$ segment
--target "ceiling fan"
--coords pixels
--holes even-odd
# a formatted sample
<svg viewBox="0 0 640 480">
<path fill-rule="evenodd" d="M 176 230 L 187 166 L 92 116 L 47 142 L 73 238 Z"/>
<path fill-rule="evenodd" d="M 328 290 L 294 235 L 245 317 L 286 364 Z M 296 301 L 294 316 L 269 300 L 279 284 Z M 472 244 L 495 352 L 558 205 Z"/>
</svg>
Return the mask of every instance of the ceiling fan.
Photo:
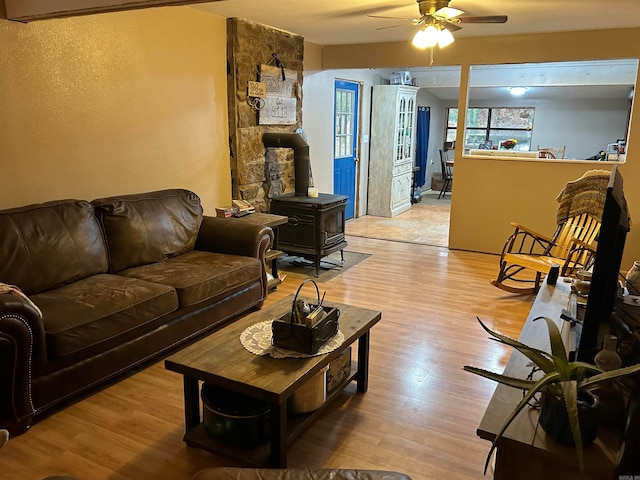
<svg viewBox="0 0 640 480">
<path fill-rule="evenodd" d="M 505 23 L 508 19 L 507 15 L 467 16 L 464 11 L 449 6 L 450 0 L 417 0 L 421 17 L 407 19 L 398 17 L 366 15 L 371 18 L 375 18 L 407 20 L 409 23 L 388 26 L 377 29 L 385 29 L 408 25 L 413 25 L 421 27 L 414 38 L 412 43 L 417 47 L 422 49 L 439 45 L 440 49 L 454 42 L 452 33 L 462 28 L 459 24 L 474 23 Z"/>
</svg>

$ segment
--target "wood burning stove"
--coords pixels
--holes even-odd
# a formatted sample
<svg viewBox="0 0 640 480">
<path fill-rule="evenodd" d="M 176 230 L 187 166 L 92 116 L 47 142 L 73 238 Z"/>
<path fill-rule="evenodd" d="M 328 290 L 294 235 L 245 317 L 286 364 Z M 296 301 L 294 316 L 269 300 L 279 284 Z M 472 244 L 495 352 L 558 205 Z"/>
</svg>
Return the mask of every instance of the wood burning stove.
<svg viewBox="0 0 640 480">
<path fill-rule="evenodd" d="M 288 217 L 288 224 L 281 225 L 278 230 L 277 249 L 287 253 L 297 254 L 314 261 L 317 277 L 319 273 L 320 263 L 322 258 L 337 251 L 342 251 L 348 244 L 345 238 L 345 209 L 347 200 L 347 196 L 321 193 L 316 197 L 297 196 L 293 194 L 288 194 L 274 197 L 271 201 L 271 213 Z"/>
</svg>

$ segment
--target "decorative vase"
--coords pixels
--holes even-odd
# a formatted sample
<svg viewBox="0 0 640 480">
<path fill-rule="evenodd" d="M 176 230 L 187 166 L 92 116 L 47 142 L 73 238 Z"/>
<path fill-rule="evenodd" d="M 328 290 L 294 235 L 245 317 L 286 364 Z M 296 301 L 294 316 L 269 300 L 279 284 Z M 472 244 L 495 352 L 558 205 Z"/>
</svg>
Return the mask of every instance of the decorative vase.
<svg viewBox="0 0 640 480">
<path fill-rule="evenodd" d="M 611 371 L 620 368 L 622 363 L 620 357 L 617 352 L 617 337 L 613 335 L 607 335 L 604 340 L 604 347 L 596 354 L 594 359 L 597 366 L 604 371 Z"/>
<path fill-rule="evenodd" d="M 630 295 L 640 295 L 640 261 L 634 261 L 633 265 L 628 271 L 625 276 L 627 289 Z"/>
<path fill-rule="evenodd" d="M 542 397 L 539 421 L 540 425 L 549 436 L 560 443 L 570 446 L 574 446 L 574 442 L 564 401 L 550 394 L 543 394 Z M 588 392 L 578 392 L 578 416 L 582 441 L 583 446 L 587 446 L 595 440 L 600 420 L 600 404 L 597 398 Z"/>
<path fill-rule="evenodd" d="M 573 281 L 572 288 L 577 294 L 583 297 L 587 297 L 589 292 L 592 275 L 591 272 L 584 270 L 579 270 L 576 275 L 577 278 Z"/>
</svg>

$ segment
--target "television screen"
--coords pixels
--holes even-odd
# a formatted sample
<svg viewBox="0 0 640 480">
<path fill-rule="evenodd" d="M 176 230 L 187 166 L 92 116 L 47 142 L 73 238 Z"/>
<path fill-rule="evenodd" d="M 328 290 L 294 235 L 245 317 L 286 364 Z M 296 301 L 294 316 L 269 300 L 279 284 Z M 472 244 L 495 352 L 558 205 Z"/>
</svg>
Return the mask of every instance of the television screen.
<svg viewBox="0 0 640 480">
<path fill-rule="evenodd" d="M 605 198 L 590 287 L 577 352 L 577 360 L 593 363 L 594 356 L 600 349 L 602 327 L 609 323 L 618 295 L 621 262 L 630 221 L 623 189 L 623 180 L 616 164 L 612 171 Z"/>
</svg>

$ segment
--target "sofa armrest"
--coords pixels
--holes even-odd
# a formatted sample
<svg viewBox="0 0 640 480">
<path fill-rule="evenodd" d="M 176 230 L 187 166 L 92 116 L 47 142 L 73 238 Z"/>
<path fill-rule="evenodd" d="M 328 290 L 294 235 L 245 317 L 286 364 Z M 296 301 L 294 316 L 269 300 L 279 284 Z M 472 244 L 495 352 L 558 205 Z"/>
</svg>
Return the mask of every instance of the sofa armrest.
<svg viewBox="0 0 640 480">
<path fill-rule="evenodd" d="M 259 258 L 270 248 L 273 242 L 273 232 L 271 228 L 263 225 L 252 224 L 248 222 L 239 221 L 235 219 L 204 216 L 196 241 L 196 249 L 200 250 Z"/>
<path fill-rule="evenodd" d="M 270 227 L 243 221 L 232 218 L 224 218 L 205 216 L 197 236 L 195 249 L 199 250 L 258 258 L 261 262 L 262 268 L 263 300 L 268 295 L 267 269 L 265 257 L 267 250 L 272 246 L 274 239 L 273 231 Z"/>
<path fill-rule="evenodd" d="M 8 429 L 12 433 L 21 433 L 30 427 L 35 411 L 31 396 L 31 385 L 34 370 L 43 364 L 46 358 L 45 336 L 43 323 L 39 312 L 23 298 L 10 293 L 2 293 L 0 297 L 0 427 Z"/>
</svg>

